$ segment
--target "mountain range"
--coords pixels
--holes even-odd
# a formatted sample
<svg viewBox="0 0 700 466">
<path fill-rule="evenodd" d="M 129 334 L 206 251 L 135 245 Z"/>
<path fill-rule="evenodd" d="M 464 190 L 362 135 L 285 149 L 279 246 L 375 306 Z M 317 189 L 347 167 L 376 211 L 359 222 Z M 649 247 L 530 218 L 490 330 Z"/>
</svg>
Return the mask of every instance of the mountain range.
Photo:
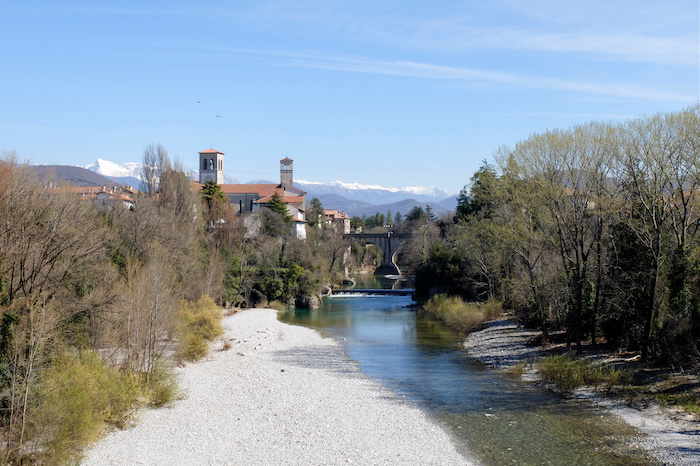
<svg viewBox="0 0 700 466">
<path fill-rule="evenodd" d="M 445 190 L 435 187 L 420 187 L 390 188 L 374 185 L 365 185 L 358 183 L 347 183 L 336 181 L 329 183 L 295 180 L 294 185 L 307 192 L 307 199 L 317 197 L 325 208 L 343 211 L 352 216 L 373 215 L 378 212 L 385 214 L 390 210 L 394 216 L 398 211 L 405 216 L 413 207 L 430 205 L 435 213 L 449 212 L 456 208 L 456 195 Z M 99 158 L 95 163 L 84 167 L 64 166 L 44 166 L 44 172 L 49 168 L 55 171 L 57 176 L 75 185 L 110 185 L 114 183 L 141 188 L 141 177 L 142 163 L 126 163 L 121 165 Z M 98 180 L 78 168 L 83 168 L 94 174 L 102 175 L 103 179 Z M 237 184 L 239 180 L 225 176 L 225 184 Z M 190 172 L 190 179 L 198 179 L 198 171 Z M 277 183 L 274 181 L 256 180 L 250 183 Z"/>
</svg>

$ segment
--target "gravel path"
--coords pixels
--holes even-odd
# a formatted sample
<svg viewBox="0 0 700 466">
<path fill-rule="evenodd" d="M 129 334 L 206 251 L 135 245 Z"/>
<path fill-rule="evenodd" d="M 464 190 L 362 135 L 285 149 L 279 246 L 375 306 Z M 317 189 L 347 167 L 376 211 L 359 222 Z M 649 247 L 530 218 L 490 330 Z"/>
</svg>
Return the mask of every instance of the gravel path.
<svg viewBox="0 0 700 466">
<path fill-rule="evenodd" d="M 208 360 L 178 369 L 179 384 L 186 396 L 169 407 L 143 412 L 135 427 L 111 433 L 86 453 L 82 465 L 123 465 L 127 464 L 172 465 L 198 464 L 295 465 L 371 464 L 462 465 L 471 463 L 458 454 L 448 434 L 415 407 L 362 374 L 338 343 L 310 329 L 281 323 L 276 318 L 276 310 L 246 310 L 224 319 L 225 341 L 232 345 L 228 351 L 218 351 L 224 345 L 219 341 Z"/>
<path fill-rule="evenodd" d="M 674 465 L 700 465 L 700 423 L 671 418 L 672 413 L 654 404 L 642 410 L 631 407 L 612 399 L 599 397 L 592 390 L 576 390 L 574 395 L 580 398 L 585 398 L 605 407 L 628 423 L 648 435 L 640 440 L 639 446 L 648 450 L 663 464 Z M 528 346 L 527 341 L 540 332 L 524 329 L 512 320 L 491 321 L 486 329 L 470 334 L 464 343 L 465 348 L 471 356 L 488 365 L 501 368 L 507 368 L 515 365 L 524 360 L 531 361 L 541 355 L 540 348 Z M 523 378 L 534 380 L 539 379 L 533 367 L 529 367 Z"/>
</svg>

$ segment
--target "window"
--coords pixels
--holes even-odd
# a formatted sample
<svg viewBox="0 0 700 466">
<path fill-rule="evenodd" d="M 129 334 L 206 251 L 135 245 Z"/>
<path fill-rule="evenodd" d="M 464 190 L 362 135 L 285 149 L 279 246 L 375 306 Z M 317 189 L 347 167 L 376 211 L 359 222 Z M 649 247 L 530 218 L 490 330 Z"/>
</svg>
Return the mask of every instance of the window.
<svg viewBox="0 0 700 466">
<path fill-rule="evenodd" d="M 209 162 L 209 168 L 210 170 L 214 170 L 214 162 L 213 164 L 214 160 L 212 159 L 210 159 Z"/>
<path fill-rule="evenodd" d="M 205 171 L 207 168 L 207 159 L 203 159 L 203 165 L 202 167 Z"/>
</svg>

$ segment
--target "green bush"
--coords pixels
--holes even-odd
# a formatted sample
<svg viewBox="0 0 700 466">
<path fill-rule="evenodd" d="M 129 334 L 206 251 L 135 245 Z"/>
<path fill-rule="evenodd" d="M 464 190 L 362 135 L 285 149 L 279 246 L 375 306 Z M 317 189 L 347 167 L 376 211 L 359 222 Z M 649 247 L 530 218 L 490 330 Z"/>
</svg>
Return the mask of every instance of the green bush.
<svg viewBox="0 0 700 466">
<path fill-rule="evenodd" d="M 139 402 L 143 393 L 137 378 L 106 366 L 94 352 L 82 351 L 77 353 L 63 353 L 57 356 L 42 377 L 37 410 L 34 414 L 36 421 L 35 432 L 42 447 L 43 462 L 51 464 L 60 464 L 72 459 L 83 447 L 99 438 L 107 423 L 122 427 Z"/>
<path fill-rule="evenodd" d="M 490 302 L 485 304 L 464 302 L 460 297 L 438 294 L 431 298 L 424 306 L 426 310 L 444 322 L 450 327 L 460 332 L 468 332 L 483 325 L 487 321 L 491 320 L 500 314 L 502 310 L 501 304 L 497 302 Z"/>
<path fill-rule="evenodd" d="M 592 386 L 596 388 L 603 385 L 609 388 L 618 385 L 626 385 L 632 382 L 632 375 L 630 371 L 616 369 L 605 364 L 599 363 L 593 363 L 584 359 L 573 359 L 567 355 L 557 355 L 542 358 L 537 364 L 542 380 L 547 383 L 553 383 L 562 393 L 569 393 L 582 386 Z"/>
<path fill-rule="evenodd" d="M 193 304 L 187 301 L 182 301 L 178 315 L 177 336 L 177 353 L 181 360 L 188 361 L 198 361 L 208 354 L 209 348 L 207 342 L 212 341 L 223 334 L 223 328 L 221 324 L 222 312 L 210 297 L 206 296 Z"/>
</svg>

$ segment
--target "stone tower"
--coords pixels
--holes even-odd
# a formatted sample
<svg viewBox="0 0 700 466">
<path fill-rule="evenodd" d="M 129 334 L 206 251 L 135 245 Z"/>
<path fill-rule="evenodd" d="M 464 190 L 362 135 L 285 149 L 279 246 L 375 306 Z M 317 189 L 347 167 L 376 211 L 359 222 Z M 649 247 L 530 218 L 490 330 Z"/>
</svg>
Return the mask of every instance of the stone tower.
<svg viewBox="0 0 700 466">
<path fill-rule="evenodd" d="M 199 181 L 202 185 L 211 179 L 220 185 L 224 184 L 224 176 L 223 159 L 224 153 L 218 151 L 213 149 L 203 151 L 199 152 Z"/>
<path fill-rule="evenodd" d="M 280 167 L 280 172 L 281 184 L 291 186 L 293 186 L 293 160 L 287 157 L 280 161 L 281 166 Z"/>
</svg>

